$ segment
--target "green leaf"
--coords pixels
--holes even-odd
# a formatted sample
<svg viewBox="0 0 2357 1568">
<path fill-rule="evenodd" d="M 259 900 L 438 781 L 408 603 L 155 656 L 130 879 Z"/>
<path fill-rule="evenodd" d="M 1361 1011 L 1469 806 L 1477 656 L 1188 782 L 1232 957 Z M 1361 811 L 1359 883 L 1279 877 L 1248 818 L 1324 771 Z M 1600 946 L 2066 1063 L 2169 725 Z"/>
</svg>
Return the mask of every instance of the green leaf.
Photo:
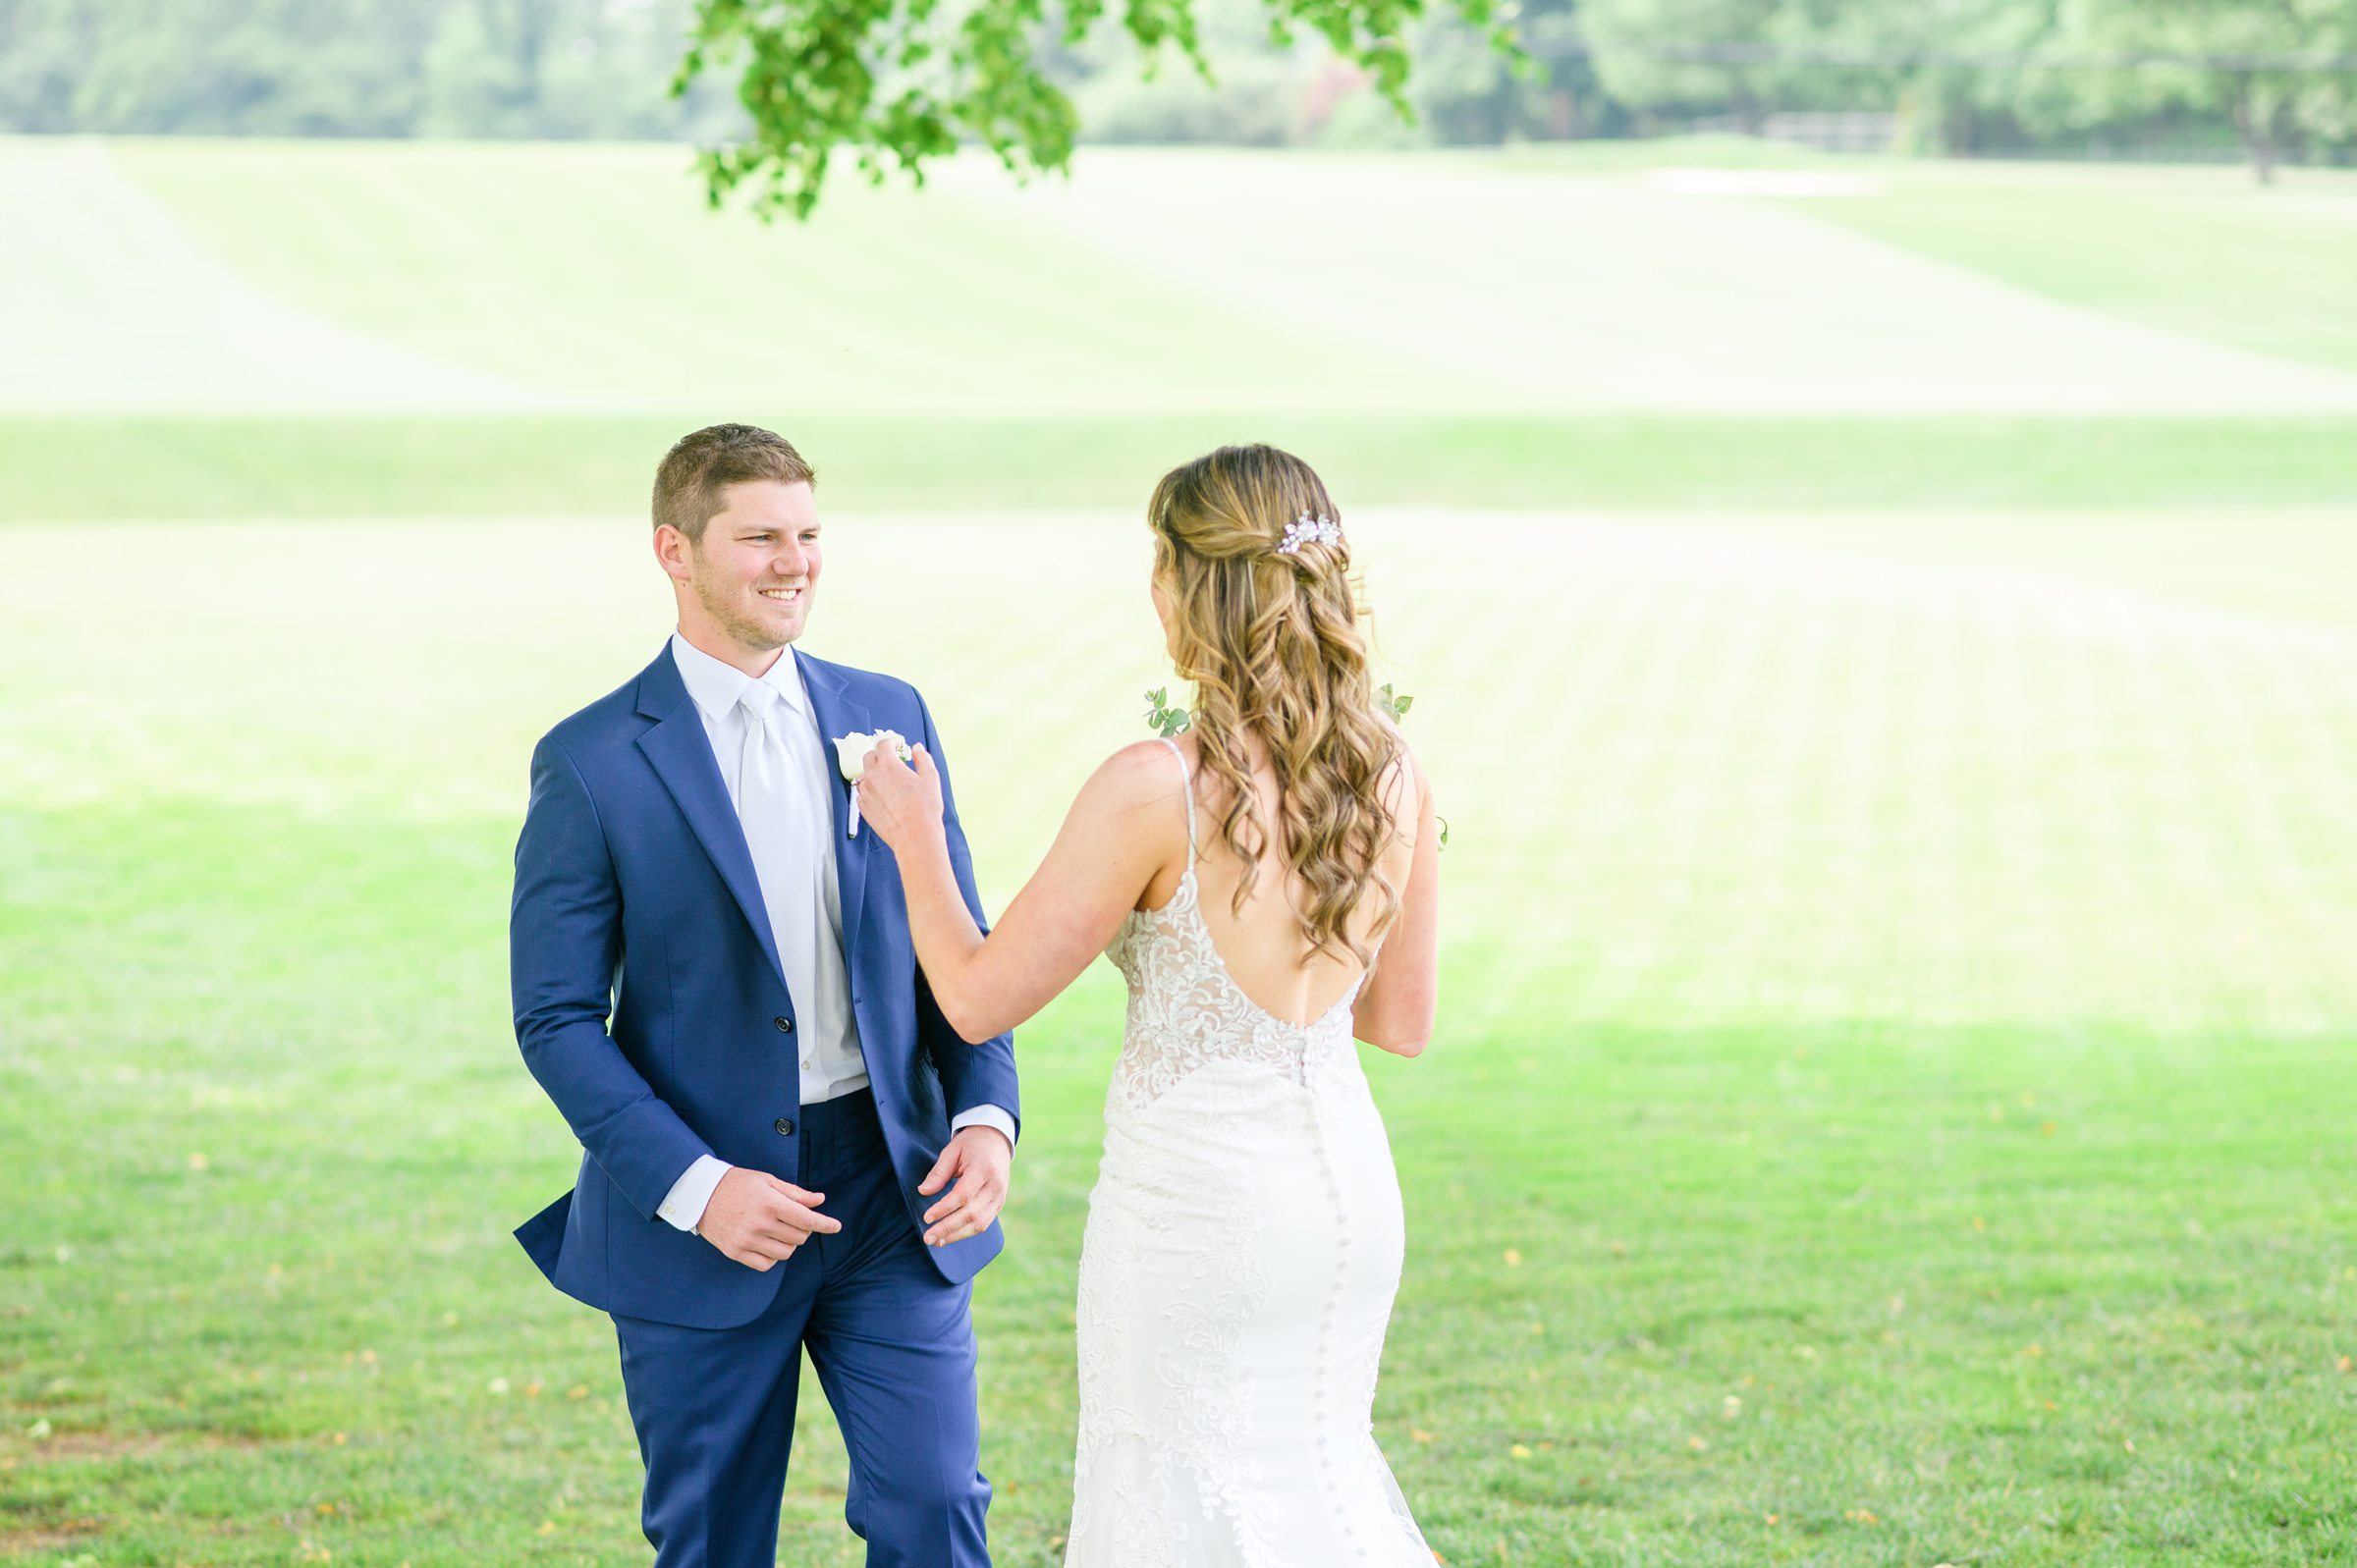
<svg viewBox="0 0 2357 1568">
<path fill-rule="evenodd" d="M 1147 722 L 1157 734 L 1165 738 L 1172 738 L 1190 728 L 1191 720 L 1187 710 L 1167 705 L 1167 688 L 1157 688 L 1145 694 L 1149 707 Z"/>
<path fill-rule="evenodd" d="M 706 73 L 737 73 L 736 95 L 751 124 L 742 140 L 702 151 L 697 158 L 711 205 L 742 192 L 755 215 L 809 217 L 839 150 L 875 184 L 895 169 L 921 186 L 925 164 L 970 141 L 987 148 L 1020 184 L 1042 173 L 1068 173 L 1079 123 L 1071 101 L 1039 68 L 1053 37 L 1069 49 L 1082 42 L 1104 16 L 1104 0 L 1068 0 L 1052 25 L 1043 0 L 975 0 L 952 27 L 935 0 L 695 0 L 689 42 L 670 84 L 676 98 Z M 1423 13 L 1422 0 L 1266 0 L 1271 37 L 1289 41 L 1296 25 L 1323 37 L 1342 59 L 1362 68 L 1403 120 L 1413 120 L 1404 91 L 1410 61 L 1401 37 Z M 1142 74 L 1150 76 L 1169 45 L 1207 82 L 1215 80 L 1192 0 L 1126 0 L 1118 24 L 1138 46 Z M 1489 30 L 1491 46 L 1513 61 L 1526 56 L 1508 28 L 1490 24 L 1495 0 L 1449 0 L 1457 15 Z"/>
</svg>

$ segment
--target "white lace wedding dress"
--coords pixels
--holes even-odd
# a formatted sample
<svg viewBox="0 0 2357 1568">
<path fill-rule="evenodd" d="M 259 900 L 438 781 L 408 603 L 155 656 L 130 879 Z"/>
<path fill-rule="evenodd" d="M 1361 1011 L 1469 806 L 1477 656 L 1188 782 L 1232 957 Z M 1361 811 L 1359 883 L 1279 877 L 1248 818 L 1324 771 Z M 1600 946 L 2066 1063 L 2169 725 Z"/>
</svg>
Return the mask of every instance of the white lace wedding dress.
<svg viewBox="0 0 2357 1568">
<path fill-rule="evenodd" d="M 1349 1026 L 1357 985 L 1306 1027 L 1276 1018 L 1245 998 L 1226 969 L 1199 911 L 1191 778 L 1188 792 L 1189 867 L 1163 908 L 1130 914 L 1107 950 L 1130 988 L 1124 1044 L 1106 1102 L 1107 1135 L 1080 1260 L 1077 1324 L 1080 1409 L 1067 1568 L 1430 1568 L 1434 1561 L 1372 1436 L 1370 1411 L 1384 1338 L 1403 1261 L 1402 1206 L 1385 1132 L 1359 1064 Z"/>
</svg>

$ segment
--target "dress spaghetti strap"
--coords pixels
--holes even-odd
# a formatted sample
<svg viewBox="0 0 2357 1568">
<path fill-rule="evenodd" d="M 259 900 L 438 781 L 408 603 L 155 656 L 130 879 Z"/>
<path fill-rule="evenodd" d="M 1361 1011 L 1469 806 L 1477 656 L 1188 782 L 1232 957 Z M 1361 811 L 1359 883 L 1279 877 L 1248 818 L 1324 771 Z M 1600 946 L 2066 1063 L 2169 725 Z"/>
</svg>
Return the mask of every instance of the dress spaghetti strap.
<svg viewBox="0 0 2357 1568">
<path fill-rule="evenodd" d="M 1196 836 L 1196 816 L 1192 793 L 1191 772 L 1181 751 L 1175 739 L 1165 736 L 1163 740 L 1180 766 L 1183 781 L 1189 844 L 1189 868 L 1193 866 L 1197 854 Z"/>
</svg>

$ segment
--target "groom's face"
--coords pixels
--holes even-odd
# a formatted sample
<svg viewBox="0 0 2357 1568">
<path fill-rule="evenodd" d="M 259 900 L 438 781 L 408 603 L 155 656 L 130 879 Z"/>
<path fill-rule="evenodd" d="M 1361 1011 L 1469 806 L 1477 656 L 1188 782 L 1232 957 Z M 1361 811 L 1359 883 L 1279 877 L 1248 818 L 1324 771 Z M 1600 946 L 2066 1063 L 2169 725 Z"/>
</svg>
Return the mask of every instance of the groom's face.
<svg viewBox="0 0 2357 1568">
<path fill-rule="evenodd" d="M 747 650 L 774 650 L 795 640 L 804 629 L 821 565 L 818 518 L 811 484 L 758 480 L 730 485 L 723 493 L 723 509 L 708 520 L 702 538 L 689 552 L 689 586 L 696 603 L 718 630 Z"/>
</svg>

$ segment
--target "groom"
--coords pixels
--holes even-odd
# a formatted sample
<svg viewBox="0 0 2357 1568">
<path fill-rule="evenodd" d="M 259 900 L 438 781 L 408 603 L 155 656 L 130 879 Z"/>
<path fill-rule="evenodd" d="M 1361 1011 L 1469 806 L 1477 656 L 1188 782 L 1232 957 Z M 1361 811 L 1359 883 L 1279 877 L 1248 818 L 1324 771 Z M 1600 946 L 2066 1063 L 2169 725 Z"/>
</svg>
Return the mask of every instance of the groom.
<svg viewBox="0 0 2357 1568">
<path fill-rule="evenodd" d="M 642 1521 L 659 1568 L 771 1568 L 804 1348 L 836 1414 L 850 1458 L 846 1516 L 876 1568 L 983 1568 L 989 1485 L 977 1469 L 976 1347 L 968 1313 L 971 1277 L 996 1254 L 1016 1126 L 1016 1077 L 1009 1036 L 969 1047 L 946 1024 L 917 971 L 892 851 L 858 825 L 833 740 L 890 729 L 942 754 L 926 706 L 907 683 L 795 653 L 822 567 L 811 470 L 789 443 L 764 429 L 723 424 L 686 435 L 662 461 L 653 490 L 654 552 L 677 597 L 678 631 L 644 672 L 553 729 L 534 750 L 528 812 L 518 846 L 511 927 L 513 1008 L 522 1056 L 585 1149 L 576 1187 L 516 1233 L 557 1288 L 614 1317 L 627 1396 L 646 1472 Z M 959 888 L 980 919 L 966 847 L 951 803 L 947 831 Z"/>
</svg>

